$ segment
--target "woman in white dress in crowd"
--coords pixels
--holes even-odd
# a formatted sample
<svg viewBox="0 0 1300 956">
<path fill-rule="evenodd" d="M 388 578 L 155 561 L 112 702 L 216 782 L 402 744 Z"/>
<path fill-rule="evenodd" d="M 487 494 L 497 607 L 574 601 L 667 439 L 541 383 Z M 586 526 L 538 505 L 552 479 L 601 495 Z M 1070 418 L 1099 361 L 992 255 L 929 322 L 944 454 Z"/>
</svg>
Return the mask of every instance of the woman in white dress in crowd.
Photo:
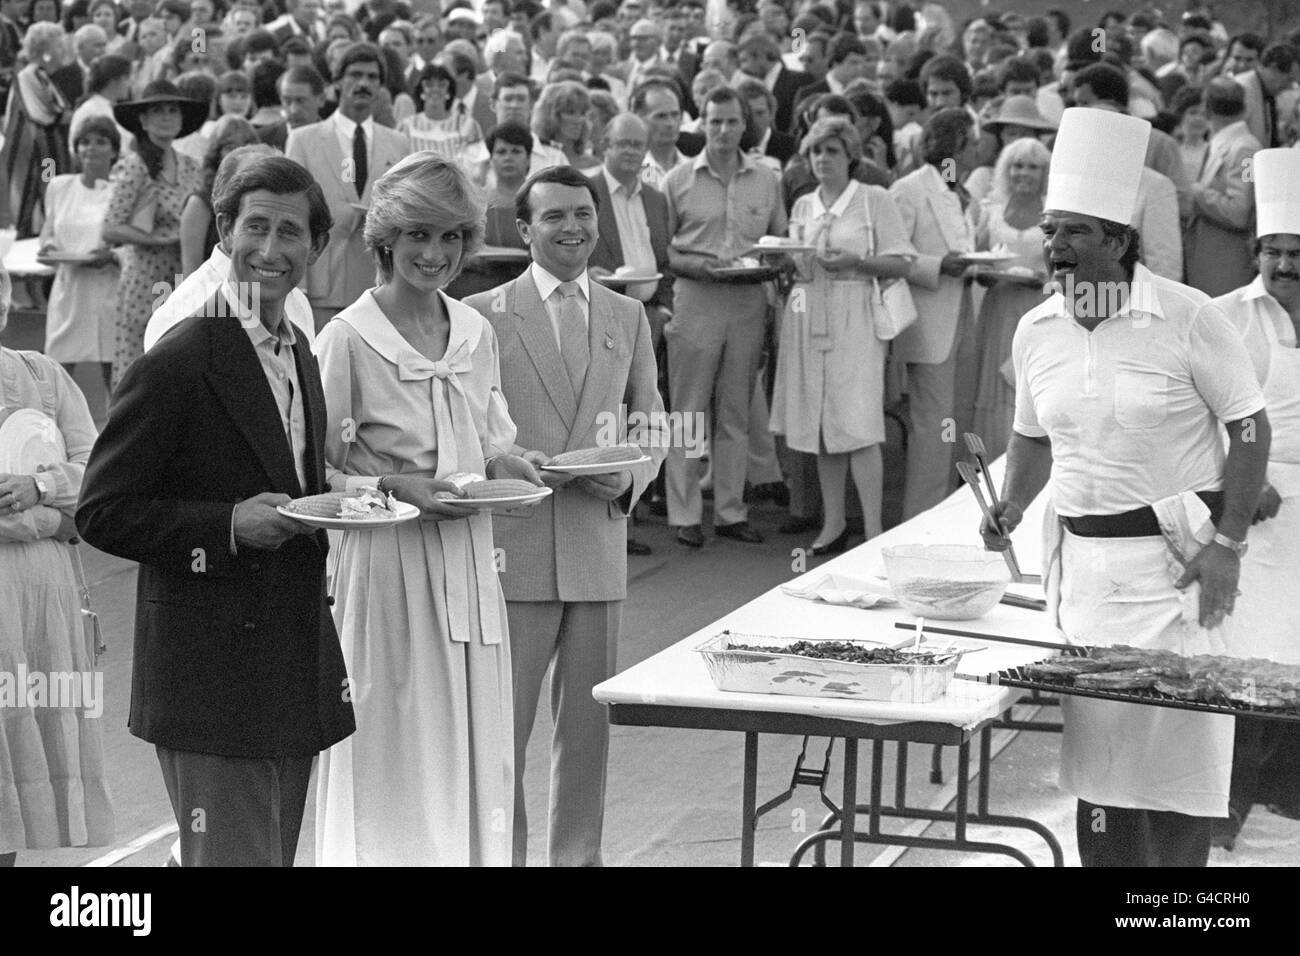
<svg viewBox="0 0 1300 956">
<path fill-rule="evenodd" d="M 1050 152 L 1037 138 L 1024 137 L 1007 144 L 998 157 L 989 198 L 981 203 L 975 231 L 976 250 L 985 251 L 1004 247 L 1016 258 L 996 264 L 996 277 L 986 274 L 979 280 L 987 289 L 979 308 L 978 319 L 963 345 L 974 352 L 968 359 L 959 344 L 957 408 L 974 408 L 970 429 L 982 437 L 990 458 L 1003 454 L 1009 441 L 1015 401 L 1011 351 L 1012 338 L 1021 317 L 1044 300 L 1043 286 L 1046 280 L 1042 259 L 1042 235 L 1039 224 L 1043 212 Z M 974 392 L 973 402 L 961 398 Z"/>
<path fill-rule="evenodd" d="M 320 865 L 510 865 L 512 856 L 513 782 L 512 688 L 506 611 L 495 567 L 491 518 L 446 504 L 434 495 L 456 489 L 446 478 L 462 471 L 540 482 L 530 464 L 510 454 L 516 430 L 499 387 L 498 343 L 486 318 L 442 292 L 482 240 L 484 210 L 462 169 L 428 151 L 406 157 L 375 183 L 364 233 L 383 280 L 325 326 L 316 343 L 328 412 L 327 461 L 334 489 L 374 486 L 422 509 L 422 518 L 384 531 L 343 534 L 331 556 L 334 612 L 350 677 L 357 732 L 322 755 L 318 771 L 317 860 Z"/>
<path fill-rule="evenodd" d="M 784 434 L 790 449 L 816 454 L 823 506 L 823 527 L 811 546 L 815 555 L 837 553 L 845 549 L 848 537 L 845 502 L 846 484 L 850 470 L 859 494 L 867 538 L 880 534 L 883 491 L 881 445 L 885 441 L 884 374 L 888 342 L 877 337 L 875 279 L 885 280 L 906 276 L 915 253 L 888 191 L 853 179 L 854 166 L 863 158 L 862 137 L 850 119 L 835 117 L 816 120 L 799 147 L 819 185 L 795 201 L 790 220 L 790 234 L 818 247 L 807 259 L 808 276 L 797 283 L 787 302 L 780 333 L 771 425 L 773 432 Z"/>
<path fill-rule="evenodd" d="M 110 117 L 92 116 L 74 130 L 73 148 L 82 172 L 57 176 L 49 183 L 45 198 L 45 219 L 40 238 L 40 251 L 89 255 L 89 262 L 59 262 L 47 306 L 45 355 L 61 364 L 71 374 L 80 362 L 98 363 L 106 389 L 110 382 L 116 332 L 114 306 L 121 272 L 113 251 L 102 243 L 101 232 L 112 193 L 108 177 L 120 153 L 121 141 L 115 121 Z"/>
<path fill-rule="evenodd" d="M 97 650 L 82 614 L 82 594 L 75 567 L 73 515 L 89 453 L 97 435 L 85 398 L 64 370 L 45 355 L 0 347 L 0 420 L 19 414 L 30 421 L 10 426 L 23 430 L 13 438 L 24 449 L 43 448 L 37 456 L 25 451 L 14 466 L 21 473 L 6 473 L 0 464 L 0 660 L 0 675 L 45 675 L 50 686 L 54 675 L 93 675 Z M 113 842 L 114 817 L 104 772 L 100 715 L 93 712 L 104 703 L 81 696 L 82 706 L 68 706 L 68 701 L 26 696 L 0 709 L 0 868 L 13 866 L 18 851 L 107 845 Z M 10 285 L 8 274 L 0 266 L 0 333 L 8 317 Z M 12 446 L 0 450 L 0 463 L 13 454 Z"/>
<path fill-rule="evenodd" d="M 450 71 L 440 64 L 430 64 L 422 70 L 417 81 L 419 111 L 402 121 L 397 129 L 407 135 L 414 150 L 429 150 L 449 160 L 459 161 L 465 147 L 482 139 L 483 135 L 476 121 L 462 109 L 458 111 L 451 110 L 456 98 L 455 81 Z"/>
</svg>

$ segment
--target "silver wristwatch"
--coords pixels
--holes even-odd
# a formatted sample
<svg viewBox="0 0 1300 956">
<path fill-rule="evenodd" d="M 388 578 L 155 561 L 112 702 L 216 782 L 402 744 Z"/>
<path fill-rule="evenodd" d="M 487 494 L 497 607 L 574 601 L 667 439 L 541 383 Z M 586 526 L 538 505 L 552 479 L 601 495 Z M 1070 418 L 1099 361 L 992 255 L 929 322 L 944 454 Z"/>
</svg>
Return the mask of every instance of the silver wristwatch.
<svg viewBox="0 0 1300 956">
<path fill-rule="evenodd" d="M 1212 542 L 1218 544 L 1232 551 L 1240 558 L 1244 557 L 1248 549 L 1248 544 L 1244 541 L 1239 542 L 1224 535 L 1216 532 Z"/>
<path fill-rule="evenodd" d="M 33 480 L 38 491 L 38 503 L 47 503 L 51 496 L 52 491 L 45 478 L 39 474 L 35 474 L 30 476 Z"/>
</svg>

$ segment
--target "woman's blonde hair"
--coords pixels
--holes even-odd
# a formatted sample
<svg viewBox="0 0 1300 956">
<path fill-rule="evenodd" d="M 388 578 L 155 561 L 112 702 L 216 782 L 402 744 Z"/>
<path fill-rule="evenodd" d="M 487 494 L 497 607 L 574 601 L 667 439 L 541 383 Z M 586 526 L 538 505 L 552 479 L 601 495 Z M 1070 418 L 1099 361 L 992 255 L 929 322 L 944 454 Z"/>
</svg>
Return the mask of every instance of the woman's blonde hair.
<svg viewBox="0 0 1300 956">
<path fill-rule="evenodd" d="M 364 228 L 364 241 L 375 260 L 383 282 L 391 281 L 393 268 L 391 247 L 401 232 L 412 228 L 433 226 L 439 231 L 458 228 L 463 238 L 462 254 L 457 273 L 465 260 L 481 246 L 485 227 L 485 203 L 459 165 L 429 151 L 421 151 L 408 156 L 385 173 L 372 187 L 371 205 Z"/>
<path fill-rule="evenodd" d="M 52 49 L 64 47 L 66 35 L 61 25 L 57 23 L 38 22 L 28 27 L 23 43 L 23 54 L 29 62 L 38 60 Z"/>
<path fill-rule="evenodd" d="M 566 112 L 586 114 L 590 107 L 590 96 L 588 90 L 581 84 L 575 81 L 563 81 L 556 83 L 548 84 L 544 89 L 534 109 L 532 131 L 542 143 L 550 143 L 558 140 L 560 128 L 560 114 Z"/>
<path fill-rule="evenodd" d="M 1035 137 L 1024 137 L 1011 142 L 1003 147 L 996 161 L 992 178 L 991 198 L 1004 202 L 1011 194 L 1010 172 L 1014 162 L 1030 160 L 1041 168 L 1040 196 L 1045 196 L 1051 155 L 1046 146 Z"/>
<path fill-rule="evenodd" d="M 801 142 L 800 153 L 805 159 L 809 158 L 813 148 L 831 139 L 839 139 L 849 158 L 850 173 L 863 157 L 863 147 L 861 135 L 852 120 L 843 116 L 836 115 L 823 118 L 815 121 Z"/>
</svg>

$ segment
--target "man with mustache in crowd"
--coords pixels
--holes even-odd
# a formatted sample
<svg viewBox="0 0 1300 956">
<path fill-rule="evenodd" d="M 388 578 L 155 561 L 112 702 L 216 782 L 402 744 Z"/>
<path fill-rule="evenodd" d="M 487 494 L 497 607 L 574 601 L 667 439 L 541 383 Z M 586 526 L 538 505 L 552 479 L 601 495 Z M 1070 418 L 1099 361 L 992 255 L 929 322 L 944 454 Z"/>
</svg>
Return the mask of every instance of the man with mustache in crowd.
<svg viewBox="0 0 1300 956">
<path fill-rule="evenodd" d="M 374 123 L 373 112 L 386 69 L 379 49 L 363 42 L 350 47 L 339 62 L 335 77 L 339 92 L 339 107 L 328 119 L 290 131 L 285 154 L 306 168 L 323 188 L 333 221 L 328 248 L 308 269 L 307 291 L 318 328 L 361 295 L 374 282 L 375 266 L 363 238 L 365 211 L 370 199 L 370 184 L 410 151 L 405 135 Z"/>
</svg>

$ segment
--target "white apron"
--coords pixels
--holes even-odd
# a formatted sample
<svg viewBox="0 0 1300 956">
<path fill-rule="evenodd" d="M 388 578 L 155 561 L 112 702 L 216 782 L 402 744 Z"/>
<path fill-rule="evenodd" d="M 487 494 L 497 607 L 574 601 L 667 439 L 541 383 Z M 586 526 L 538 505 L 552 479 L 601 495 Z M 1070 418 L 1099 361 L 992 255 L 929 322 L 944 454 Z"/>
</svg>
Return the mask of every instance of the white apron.
<svg viewBox="0 0 1300 956">
<path fill-rule="evenodd" d="M 1250 528 L 1248 554 L 1243 558 L 1240 585 L 1241 594 L 1233 614 L 1229 653 L 1241 657 L 1261 657 L 1284 663 L 1300 663 L 1300 622 L 1292 598 L 1300 565 L 1300 350 L 1280 343 L 1272 321 L 1260 322 L 1269 340 L 1270 356 L 1268 379 L 1264 384 L 1266 408 L 1272 432 L 1267 478 L 1283 500 L 1277 516 Z"/>
<path fill-rule="evenodd" d="M 1062 695 L 1064 726 L 1061 756 L 1061 788 L 1083 800 L 1105 806 L 1177 812 L 1195 816 L 1227 817 L 1235 719 L 1229 716 L 1196 714 L 1181 710 Z M 1059 582 L 1058 625 L 1071 643 L 1106 646 L 1122 643 L 1144 648 L 1171 650 L 1182 654 L 1223 653 L 1222 628 L 1210 633 L 1185 617 L 1185 609 L 1195 615 L 1195 605 L 1173 588 L 1174 575 L 1164 537 L 1112 538 L 1079 537 L 1062 528 L 1059 574 L 1048 576 L 1053 591 Z"/>
</svg>

